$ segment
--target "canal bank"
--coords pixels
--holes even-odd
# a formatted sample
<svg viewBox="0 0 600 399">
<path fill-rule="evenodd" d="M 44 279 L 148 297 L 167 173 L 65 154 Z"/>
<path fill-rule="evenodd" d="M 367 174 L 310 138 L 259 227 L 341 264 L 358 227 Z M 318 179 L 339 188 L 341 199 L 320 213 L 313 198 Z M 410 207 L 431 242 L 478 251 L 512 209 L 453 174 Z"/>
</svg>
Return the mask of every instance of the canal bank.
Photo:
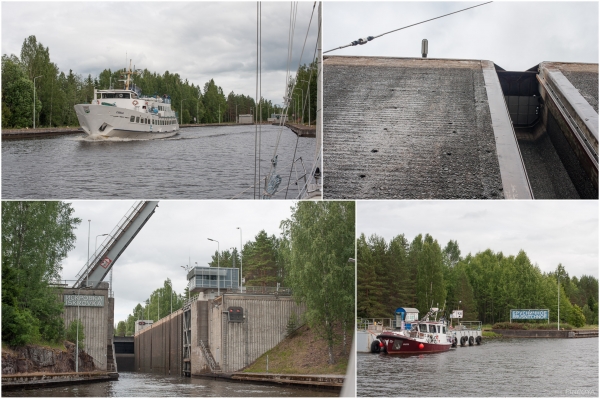
<svg viewBox="0 0 600 399">
<path fill-rule="evenodd" d="M 98 372 L 62 373 L 29 373 L 13 375 L 2 375 L 2 389 L 3 393 L 7 391 L 13 391 L 65 386 L 118 380 L 119 374 L 115 372 L 108 372 L 96 371 Z"/>
<path fill-rule="evenodd" d="M 2 395 L 8 397 L 148 397 L 302 397 L 331 397 L 338 396 L 337 392 L 287 385 L 262 384 L 251 382 L 235 383 L 231 380 L 173 376 L 163 375 L 158 373 L 120 372 L 119 379 L 115 381 L 109 381 L 90 384 L 42 388 L 31 390 L 19 390 L 3 392 Z"/>
<path fill-rule="evenodd" d="M 313 375 L 265 373 L 241 373 L 209 373 L 194 375 L 192 376 L 196 378 L 234 382 L 246 384 L 256 384 L 276 386 L 288 386 L 303 389 L 320 390 L 330 392 L 340 392 L 344 383 L 345 376 L 341 375 Z"/>
<path fill-rule="evenodd" d="M 496 334 L 499 334 L 506 338 L 587 338 L 598 337 L 598 330 L 522 330 L 500 329 L 492 329 L 491 331 Z"/>
</svg>

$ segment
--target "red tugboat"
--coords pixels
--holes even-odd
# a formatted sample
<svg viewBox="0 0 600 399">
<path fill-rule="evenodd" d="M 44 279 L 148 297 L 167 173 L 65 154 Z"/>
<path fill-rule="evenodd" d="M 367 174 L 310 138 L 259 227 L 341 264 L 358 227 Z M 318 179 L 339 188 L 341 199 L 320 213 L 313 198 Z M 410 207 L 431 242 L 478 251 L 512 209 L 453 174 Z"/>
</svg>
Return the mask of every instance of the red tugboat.
<svg viewBox="0 0 600 399">
<path fill-rule="evenodd" d="M 449 332 L 446 322 L 442 319 L 438 321 L 436 316 L 439 311 L 439 308 L 432 308 L 420 322 L 414 322 L 410 325 L 409 329 L 405 328 L 405 324 L 401 323 L 400 330 L 386 331 L 376 336 L 379 341 L 375 346 L 379 346 L 380 350 L 392 354 L 404 354 L 427 353 L 448 351 L 453 345 L 453 338 Z M 434 320 L 430 321 L 430 317 Z"/>
</svg>

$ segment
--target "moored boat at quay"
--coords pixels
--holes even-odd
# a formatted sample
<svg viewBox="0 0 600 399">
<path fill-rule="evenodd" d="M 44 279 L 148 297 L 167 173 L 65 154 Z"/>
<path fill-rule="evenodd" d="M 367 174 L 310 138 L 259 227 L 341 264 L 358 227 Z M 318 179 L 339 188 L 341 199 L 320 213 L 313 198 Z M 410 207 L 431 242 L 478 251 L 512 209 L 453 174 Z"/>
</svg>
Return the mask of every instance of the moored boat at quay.
<svg viewBox="0 0 600 399">
<path fill-rule="evenodd" d="M 377 340 L 373 341 L 371 351 L 376 352 L 382 351 L 391 354 L 407 354 L 422 353 L 441 352 L 449 350 L 452 346 L 453 342 L 453 338 L 449 331 L 447 323 L 444 319 L 437 320 L 438 308 L 432 308 L 424 318 L 419 321 L 408 323 L 402 322 L 397 330 L 385 331 L 376 336 Z"/>
<path fill-rule="evenodd" d="M 130 77 L 134 73 L 130 66 L 126 73 L 124 89 L 94 90 L 94 97 L 91 104 L 79 104 L 74 107 L 80 124 L 85 133 L 91 138 L 155 139 L 171 137 L 178 133 L 179 127 L 176 114 L 171 108 L 171 98 L 167 95 L 150 97 L 142 95 L 138 88 L 130 84 Z"/>
</svg>

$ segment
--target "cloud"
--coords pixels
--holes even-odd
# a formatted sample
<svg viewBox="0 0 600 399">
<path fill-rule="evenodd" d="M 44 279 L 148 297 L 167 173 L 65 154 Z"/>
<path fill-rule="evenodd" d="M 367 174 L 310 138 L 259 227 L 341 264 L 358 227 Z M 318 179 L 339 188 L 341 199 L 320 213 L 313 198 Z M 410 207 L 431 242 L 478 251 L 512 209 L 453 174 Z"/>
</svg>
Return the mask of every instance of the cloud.
<svg viewBox="0 0 600 399">
<path fill-rule="evenodd" d="M 553 271 L 560 262 L 572 276 L 590 275 L 598 277 L 599 248 L 598 243 L 598 203 L 594 201 L 391 201 L 357 201 L 357 235 L 364 233 L 367 237 L 374 233 L 388 240 L 402 233 L 410 242 L 417 234 L 430 234 L 443 247 L 451 240 L 457 240 L 463 256 L 491 249 L 496 252 L 502 252 L 506 255 L 516 255 L 522 248 L 533 263 L 537 263 L 543 272 Z"/>
<path fill-rule="evenodd" d="M 256 37 L 257 19 L 255 2 L 173 2 L 163 3 L 149 2 L 26 2 L 2 2 L 2 53 L 19 55 L 23 40 L 33 34 L 39 42 L 49 48 L 51 60 L 63 71 L 71 69 L 77 74 L 97 76 L 104 68 L 114 70 L 125 67 L 131 58 L 137 67 L 161 74 L 168 70 L 201 87 L 212 77 L 227 95 L 231 90 L 238 94 L 255 96 L 256 60 Z M 283 95 L 287 62 L 290 3 L 262 2 L 262 96 L 278 103 Z M 291 71 L 296 71 L 314 3 L 299 2 L 298 6 Z M 317 20 L 315 11 L 302 64 L 310 62 L 317 35 Z"/>
<path fill-rule="evenodd" d="M 363 46 L 351 47 L 329 53 L 333 55 L 358 55 L 404 57 L 420 57 L 421 40 L 427 37 L 429 44 L 429 58 L 480 59 L 493 61 L 507 70 L 520 71 L 525 70 L 543 61 L 588 62 L 598 63 L 598 2 L 495 2 L 383 36 Z M 375 36 L 386 32 L 475 5 L 475 3 L 462 2 L 329 2 L 324 5 L 324 51 L 328 50 L 369 35 Z"/>
</svg>

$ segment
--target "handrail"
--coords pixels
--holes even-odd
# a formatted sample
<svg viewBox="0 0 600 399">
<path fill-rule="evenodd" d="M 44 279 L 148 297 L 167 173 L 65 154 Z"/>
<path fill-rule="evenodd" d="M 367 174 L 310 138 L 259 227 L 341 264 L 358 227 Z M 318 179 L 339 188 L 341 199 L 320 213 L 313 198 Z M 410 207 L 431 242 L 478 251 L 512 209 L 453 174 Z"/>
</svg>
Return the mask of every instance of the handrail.
<svg viewBox="0 0 600 399">
<path fill-rule="evenodd" d="M 121 219 L 96 250 L 92 256 L 77 274 L 76 277 L 79 277 L 78 282 L 83 275 L 90 272 L 92 268 L 96 265 L 104 253 L 114 244 L 124 231 L 126 226 L 129 224 L 125 222 L 130 222 L 135 214 L 139 213 L 145 202 L 143 201 L 137 201 L 128 211 L 125 216 Z"/>
<path fill-rule="evenodd" d="M 118 372 L 116 357 L 116 355 L 114 343 L 114 338 L 111 337 L 111 345 L 113 358 L 112 369 L 115 371 L 113 372 Z"/>
<path fill-rule="evenodd" d="M 199 340 L 201 349 L 205 358 L 206 358 L 208 364 L 212 372 L 214 373 L 216 369 L 216 365 L 214 360 L 213 358 L 208 351 L 204 344 L 202 340 Z"/>
</svg>

